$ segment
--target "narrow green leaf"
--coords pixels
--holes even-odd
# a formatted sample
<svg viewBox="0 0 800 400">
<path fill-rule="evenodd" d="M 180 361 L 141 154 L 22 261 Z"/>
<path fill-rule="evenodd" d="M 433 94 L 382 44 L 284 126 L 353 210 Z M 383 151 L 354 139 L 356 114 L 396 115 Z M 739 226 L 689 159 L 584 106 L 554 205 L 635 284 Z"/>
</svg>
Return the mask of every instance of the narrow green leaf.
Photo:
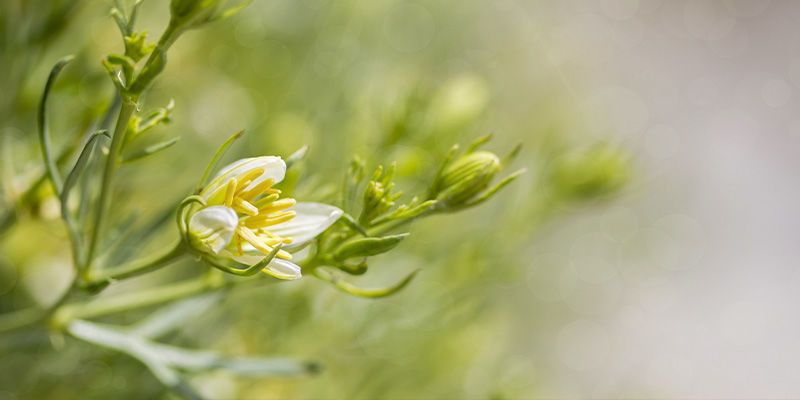
<svg viewBox="0 0 800 400">
<path fill-rule="evenodd" d="M 74 166 L 67 176 L 63 185 L 60 195 L 60 202 L 62 218 L 67 226 L 70 235 L 70 239 L 78 260 L 81 260 L 81 237 L 72 214 L 68 206 L 69 193 L 77 182 L 79 177 L 83 172 L 90 159 L 94 149 L 96 141 L 103 136 L 110 138 L 104 130 L 93 134 L 88 140 L 81 152 Z M 80 199 L 83 201 L 89 201 L 86 199 Z"/>
<path fill-rule="evenodd" d="M 365 229 L 350 215 L 345 212 L 339 220 L 340 221 L 350 228 L 356 231 L 365 237 L 369 236 Z"/>
<path fill-rule="evenodd" d="M 90 136 L 73 167 L 65 180 L 60 196 L 62 210 L 62 214 L 67 214 L 67 208 L 66 204 L 68 199 L 69 193 L 72 188 L 77 182 L 78 177 L 82 174 L 90 158 L 96 142 L 101 137 L 105 137 L 110 139 L 110 137 L 106 131 L 98 131 Z"/>
<path fill-rule="evenodd" d="M 487 200 L 496 194 L 500 190 L 507 185 L 527 171 L 523 168 L 516 171 L 502 180 L 497 184 L 493 187 L 475 199 L 469 202 L 462 208 L 475 206 Z"/>
<path fill-rule="evenodd" d="M 170 147 L 179 141 L 180 137 L 176 137 L 171 139 L 148 146 L 142 149 L 127 157 L 123 158 L 122 163 L 127 163 L 132 162 L 151 155 Z"/>
<path fill-rule="evenodd" d="M 201 178 L 197 188 L 196 192 L 199 193 L 205 185 L 207 180 L 210 178 L 211 174 L 219 161 L 227 150 L 233 143 L 237 139 L 243 135 L 245 131 L 241 130 L 226 140 L 217 150 L 207 166 Z"/>
<path fill-rule="evenodd" d="M 404 238 L 408 236 L 408 232 L 401 234 L 393 235 L 382 237 L 370 237 L 358 239 L 344 244 L 334 253 L 334 258 L 340 261 L 356 257 L 365 257 L 380 254 L 389 251 L 400 243 Z"/>
<path fill-rule="evenodd" d="M 213 292 L 185 299 L 165 306 L 152 313 L 143 320 L 139 322 L 128 330 L 132 335 L 149 339 L 154 339 L 165 335 L 179 328 L 187 321 L 199 316 L 224 297 L 221 292 Z"/>
<path fill-rule="evenodd" d="M 239 276 L 251 276 L 256 274 L 266 268 L 275 257 L 283 245 L 279 244 L 274 247 L 270 253 L 265 256 L 262 260 L 255 264 L 244 269 L 237 268 L 228 266 L 215 260 L 212 256 L 205 254 L 201 257 L 212 266 L 225 272 Z"/>
<path fill-rule="evenodd" d="M 343 281 L 337 274 L 325 272 L 320 269 L 315 269 L 313 273 L 319 278 L 332 284 L 339 289 L 349 294 L 361 297 L 370 298 L 379 298 L 388 296 L 398 292 L 410 283 L 413 279 L 420 271 L 419 269 L 412 272 L 403 279 L 395 284 L 385 288 L 371 289 L 360 288 L 350 283 Z"/>
<path fill-rule="evenodd" d="M 38 112 L 38 123 L 39 139 L 48 175 L 54 187 L 57 194 L 60 194 L 62 190 L 62 181 L 57 169 L 56 162 L 52 155 L 49 133 L 46 116 L 46 103 L 53 85 L 59 74 L 65 65 L 74 59 L 73 55 L 69 55 L 58 61 L 52 68 L 45 85 Z"/>
<path fill-rule="evenodd" d="M 469 147 L 466 152 L 470 153 L 474 151 L 487 142 L 493 137 L 493 133 L 489 133 L 491 134 L 486 135 L 475 140 Z"/>
<path fill-rule="evenodd" d="M 298 150 L 288 157 L 285 163 L 286 163 L 286 168 L 288 169 L 289 168 L 296 163 L 304 158 L 307 152 L 308 148 L 308 146 L 304 146 Z"/>
<path fill-rule="evenodd" d="M 504 165 L 506 165 L 513 161 L 518 155 L 520 153 L 523 143 L 519 142 L 512 150 L 510 153 L 503 158 L 502 163 Z"/>
<path fill-rule="evenodd" d="M 394 212 L 388 216 L 388 220 L 404 219 L 411 218 L 415 218 L 419 216 L 433 208 L 438 202 L 437 200 L 428 200 L 417 205 L 409 207 L 407 206 L 402 206 Z"/>
<path fill-rule="evenodd" d="M 344 272 L 350 275 L 362 275 L 367 272 L 368 266 L 366 260 L 362 260 L 359 264 L 354 266 L 345 264 L 339 265 L 336 267 Z"/>
<path fill-rule="evenodd" d="M 457 152 L 459 148 L 458 144 L 456 144 L 451 147 L 440 166 L 440 167 L 429 188 L 428 194 L 428 198 L 431 199 L 435 197 L 439 190 L 440 183 L 442 176 Z"/>
<path fill-rule="evenodd" d="M 227 19 L 228 18 L 234 15 L 252 3 L 252 0 L 247 0 L 235 6 L 229 8 L 224 11 L 218 15 L 208 21 L 209 22 Z"/>
</svg>

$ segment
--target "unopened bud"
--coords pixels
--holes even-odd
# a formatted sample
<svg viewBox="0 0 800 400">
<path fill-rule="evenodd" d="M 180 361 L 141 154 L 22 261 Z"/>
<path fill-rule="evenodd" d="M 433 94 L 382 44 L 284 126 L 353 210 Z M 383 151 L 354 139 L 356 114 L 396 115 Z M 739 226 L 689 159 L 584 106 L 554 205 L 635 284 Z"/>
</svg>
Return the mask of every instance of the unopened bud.
<svg viewBox="0 0 800 400">
<path fill-rule="evenodd" d="M 485 151 L 478 151 L 466 154 L 458 158 L 444 170 L 433 192 L 436 200 L 448 207 L 455 207 L 466 203 L 488 188 L 492 180 L 501 169 L 500 159 L 495 154 Z"/>
<path fill-rule="evenodd" d="M 602 145 L 569 153 L 555 163 L 552 176 L 552 183 L 560 195 L 570 198 L 581 200 L 586 200 L 614 193 L 622 187 L 628 180 L 630 167 L 628 157 L 620 150 L 612 146 Z"/>
</svg>

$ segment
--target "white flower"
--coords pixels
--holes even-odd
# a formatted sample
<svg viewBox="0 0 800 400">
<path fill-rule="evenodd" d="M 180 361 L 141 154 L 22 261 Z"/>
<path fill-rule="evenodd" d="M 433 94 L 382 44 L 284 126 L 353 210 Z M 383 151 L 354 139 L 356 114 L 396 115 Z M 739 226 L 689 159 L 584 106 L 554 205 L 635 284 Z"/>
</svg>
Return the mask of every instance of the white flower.
<svg viewBox="0 0 800 400">
<path fill-rule="evenodd" d="M 342 216 L 342 211 L 336 207 L 320 203 L 297 203 L 293 198 L 280 198 L 280 191 L 271 187 L 285 178 L 286 165 L 280 157 L 265 156 L 238 160 L 222 169 L 200 195 L 208 205 L 191 216 L 188 227 L 192 245 L 205 251 L 249 265 L 258 263 L 279 244 L 283 245 L 275 257 L 263 271 L 281 279 L 296 279 L 301 277 L 301 268 L 291 261 L 293 255 L 286 250 L 299 250 Z"/>
</svg>

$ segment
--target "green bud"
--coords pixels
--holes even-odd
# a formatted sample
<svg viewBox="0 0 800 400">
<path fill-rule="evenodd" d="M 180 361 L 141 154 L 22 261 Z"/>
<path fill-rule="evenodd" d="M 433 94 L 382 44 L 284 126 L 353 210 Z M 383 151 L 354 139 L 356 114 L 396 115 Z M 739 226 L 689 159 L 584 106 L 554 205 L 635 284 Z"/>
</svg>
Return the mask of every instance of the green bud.
<svg viewBox="0 0 800 400">
<path fill-rule="evenodd" d="M 334 253 L 334 259 L 341 261 L 357 257 L 366 257 L 384 253 L 394 248 L 404 239 L 408 236 L 408 232 L 404 234 L 393 235 L 382 237 L 371 237 L 358 239 L 344 244 Z"/>
<path fill-rule="evenodd" d="M 359 218 L 359 223 L 365 226 L 369 225 L 372 221 L 390 211 L 394 205 L 396 200 L 402 195 L 402 192 L 392 193 L 395 184 L 392 181 L 396 167 L 394 163 L 384 172 L 383 166 L 379 166 L 368 183 L 364 192 L 362 213 Z"/>
<path fill-rule="evenodd" d="M 125 46 L 125 55 L 135 62 L 137 62 L 153 51 L 155 45 L 154 43 L 148 44 L 145 43 L 147 32 L 138 33 L 134 32 L 129 36 L 124 36 Z"/>
<path fill-rule="evenodd" d="M 553 186 L 560 195 L 569 198 L 581 200 L 586 200 L 611 194 L 619 190 L 628 181 L 630 168 L 628 156 L 617 148 L 606 145 L 601 145 L 590 148 L 574 151 L 557 160 L 553 167 L 551 178 Z"/>
<path fill-rule="evenodd" d="M 482 192 L 487 189 L 492 180 L 501 169 L 500 159 L 495 154 L 485 151 L 478 151 L 463 155 L 446 167 L 432 191 L 433 197 L 446 207 L 456 207 L 465 204 Z"/>
<path fill-rule="evenodd" d="M 171 18 L 170 24 L 178 31 L 182 30 L 191 29 L 210 22 L 227 18 L 237 13 L 249 4 L 250 0 L 245 0 L 234 6 L 226 8 L 222 7 L 229 2 L 225 0 L 172 0 L 170 4 Z"/>
<path fill-rule="evenodd" d="M 184 25 L 187 27 L 194 25 L 203 23 L 213 18 L 214 14 L 220 9 L 221 1 L 217 0 L 172 0 L 170 4 L 170 11 L 172 17 L 178 25 Z"/>
</svg>

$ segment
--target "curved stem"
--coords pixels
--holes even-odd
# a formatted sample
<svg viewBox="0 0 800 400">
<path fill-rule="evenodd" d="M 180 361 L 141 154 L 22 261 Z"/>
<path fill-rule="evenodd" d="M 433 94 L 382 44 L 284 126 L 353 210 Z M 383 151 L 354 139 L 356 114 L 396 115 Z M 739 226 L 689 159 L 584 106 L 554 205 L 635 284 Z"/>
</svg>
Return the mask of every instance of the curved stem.
<svg viewBox="0 0 800 400">
<path fill-rule="evenodd" d="M 174 262 L 182 256 L 188 253 L 181 240 L 159 252 L 155 253 L 147 257 L 135 260 L 117 267 L 106 269 L 97 273 L 98 276 L 88 275 L 87 286 L 99 285 L 106 281 L 123 279 L 149 272 L 170 264 Z"/>
<path fill-rule="evenodd" d="M 211 280 L 204 277 L 186 281 L 142 291 L 111 297 L 96 300 L 85 303 L 76 303 L 64 306 L 56 315 L 56 326 L 64 326 L 74 319 L 86 319 L 161 303 L 186 297 L 224 286 L 224 281 Z"/>
</svg>

